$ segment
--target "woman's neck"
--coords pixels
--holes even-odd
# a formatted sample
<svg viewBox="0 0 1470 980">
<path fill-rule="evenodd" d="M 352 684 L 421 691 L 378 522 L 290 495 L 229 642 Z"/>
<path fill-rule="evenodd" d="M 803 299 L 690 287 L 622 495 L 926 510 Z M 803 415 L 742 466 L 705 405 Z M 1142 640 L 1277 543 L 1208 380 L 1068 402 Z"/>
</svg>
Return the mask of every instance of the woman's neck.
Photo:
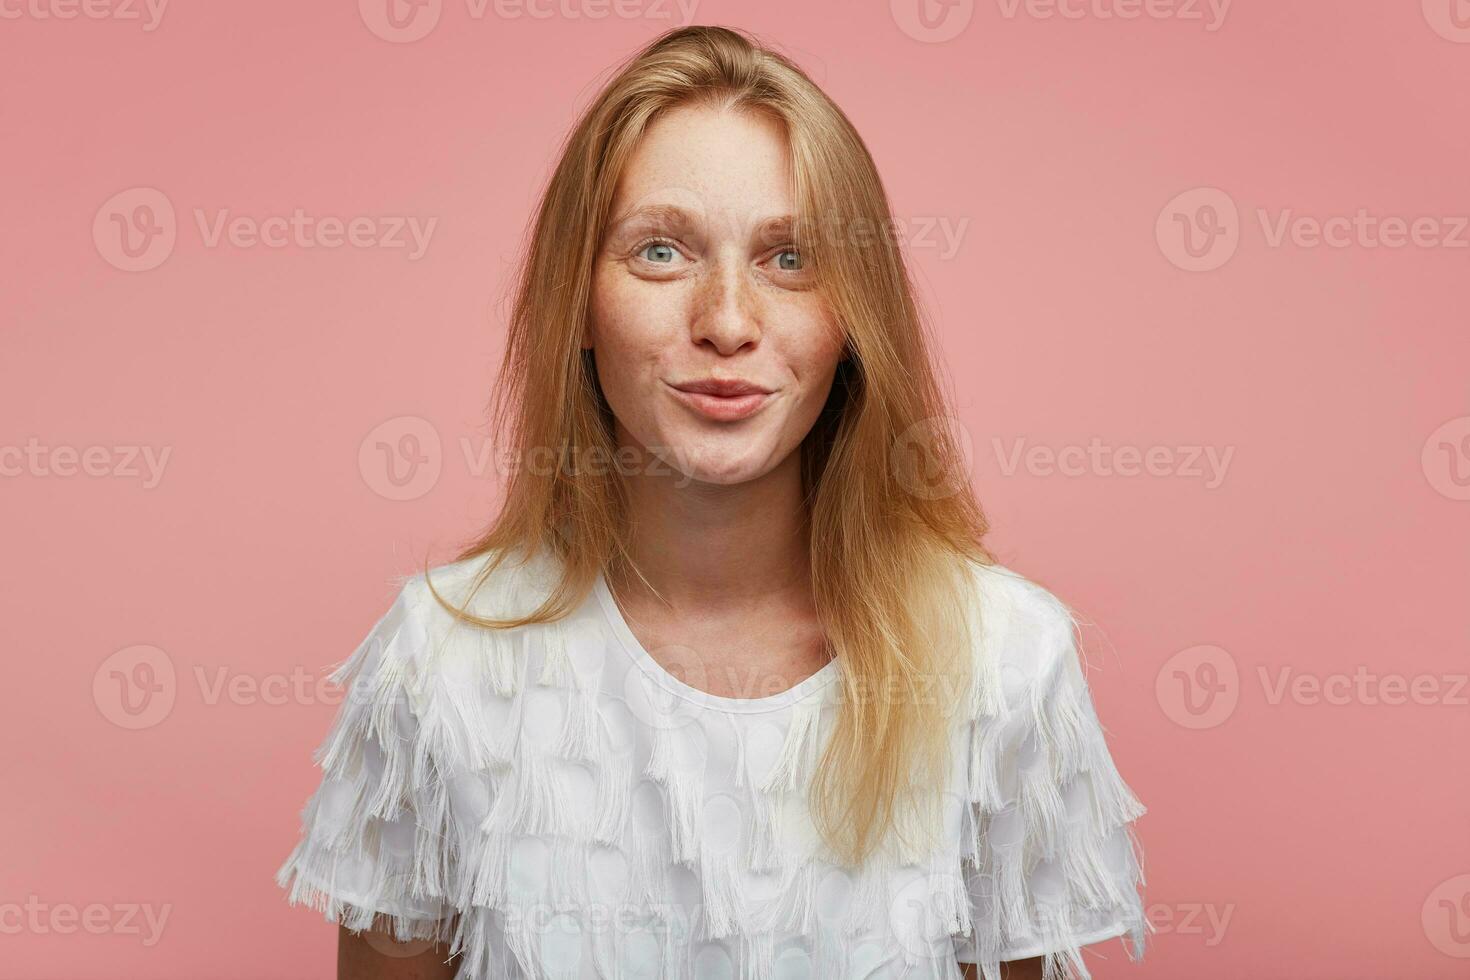
<svg viewBox="0 0 1470 980">
<path fill-rule="evenodd" d="M 650 588 L 675 609 L 692 605 L 707 607 L 795 590 L 809 592 L 808 532 L 801 486 L 800 454 L 798 450 L 762 478 L 735 486 L 691 482 L 678 473 L 658 475 L 639 474 L 628 477 L 630 552 L 643 583 L 635 572 L 621 587 L 644 591 Z"/>
</svg>

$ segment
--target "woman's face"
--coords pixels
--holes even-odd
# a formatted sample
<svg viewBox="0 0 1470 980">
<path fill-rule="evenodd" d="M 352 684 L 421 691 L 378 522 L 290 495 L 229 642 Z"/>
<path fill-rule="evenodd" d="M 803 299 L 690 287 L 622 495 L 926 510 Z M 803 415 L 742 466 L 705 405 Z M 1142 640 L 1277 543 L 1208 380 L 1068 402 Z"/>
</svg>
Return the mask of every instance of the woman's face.
<svg viewBox="0 0 1470 980">
<path fill-rule="evenodd" d="M 828 395 L 843 345 L 826 305 L 790 241 L 793 206 L 785 135 L 779 122 L 749 112 L 685 106 L 665 112 L 648 128 L 620 181 L 593 276 L 590 329 L 583 346 L 593 348 L 599 382 L 616 419 L 618 444 L 648 449 L 691 480 L 730 486 L 762 477 L 791 455 L 813 425 Z"/>
</svg>

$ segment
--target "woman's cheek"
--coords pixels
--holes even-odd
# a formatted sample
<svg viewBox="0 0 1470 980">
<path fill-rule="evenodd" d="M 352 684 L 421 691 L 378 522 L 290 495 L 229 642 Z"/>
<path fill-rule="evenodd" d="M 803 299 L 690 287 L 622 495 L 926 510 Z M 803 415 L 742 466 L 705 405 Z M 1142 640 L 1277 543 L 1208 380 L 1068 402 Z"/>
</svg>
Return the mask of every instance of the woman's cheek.
<svg viewBox="0 0 1470 980">
<path fill-rule="evenodd" d="M 825 387 L 830 374 L 834 371 L 841 352 L 841 340 L 830 324 L 823 322 L 805 324 L 799 335 L 801 341 L 792 349 L 790 365 L 797 377 L 801 378 L 804 386 L 810 388 Z"/>
</svg>

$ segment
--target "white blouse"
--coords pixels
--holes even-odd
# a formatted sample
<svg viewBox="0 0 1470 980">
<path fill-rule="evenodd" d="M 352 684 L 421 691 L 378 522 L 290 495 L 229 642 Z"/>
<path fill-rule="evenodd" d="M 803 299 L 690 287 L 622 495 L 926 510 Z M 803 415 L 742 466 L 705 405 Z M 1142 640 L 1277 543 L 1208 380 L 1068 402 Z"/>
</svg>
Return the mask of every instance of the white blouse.
<svg viewBox="0 0 1470 980">
<path fill-rule="evenodd" d="M 1048 591 L 997 565 L 974 571 L 980 620 L 976 680 L 953 714 L 953 763 L 948 785 L 933 788 L 944 835 L 926 854 L 885 846 L 859 870 L 828 863 L 807 809 L 806 785 L 842 697 L 840 657 L 780 694 L 746 699 L 709 695 L 662 668 L 632 634 L 602 578 L 572 616 L 557 623 L 496 632 L 455 621 L 415 575 L 334 678 L 348 689 L 331 732 L 316 756 L 325 776 L 303 811 L 303 836 L 276 875 L 292 903 L 305 902 L 350 928 L 385 927 L 400 938 L 444 941 L 462 955 L 457 980 L 476 978 L 959 978 L 959 963 L 978 963 L 986 980 L 998 979 L 1000 961 L 1049 955 L 1048 976 L 1088 976 L 1079 947 L 1126 933 L 1130 958 L 1141 956 L 1148 927 L 1142 911 L 1140 850 L 1131 822 L 1146 812 L 1114 767 L 1080 667 L 1071 615 Z M 550 564 L 542 559 L 517 567 L 501 566 L 469 606 L 486 617 L 536 606 L 553 578 Z M 482 557 L 430 569 L 434 588 L 452 602 L 462 603 Z"/>
</svg>

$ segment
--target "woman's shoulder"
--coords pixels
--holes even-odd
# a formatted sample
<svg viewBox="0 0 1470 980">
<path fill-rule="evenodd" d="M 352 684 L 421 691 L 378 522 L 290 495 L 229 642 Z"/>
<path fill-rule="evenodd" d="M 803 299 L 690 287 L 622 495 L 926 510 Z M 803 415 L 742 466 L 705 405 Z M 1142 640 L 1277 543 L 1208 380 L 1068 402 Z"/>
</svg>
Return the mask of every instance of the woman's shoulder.
<svg viewBox="0 0 1470 980">
<path fill-rule="evenodd" d="M 415 573 L 395 575 L 390 581 L 395 596 L 362 646 L 379 645 L 383 652 L 373 659 L 393 660 L 410 677 L 453 660 L 482 657 L 486 645 L 510 646 L 520 629 L 480 629 L 471 619 L 502 620 L 522 617 L 538 608 L 553 589 L 559 577 L 555 561 L 542 552 L 532 556 L 507 555 L 497 562 L 498 552 L 489 551 L 430 566 Z"/>
<path fill-rule="evenodd" d="M 1050 638 L 1059 633 L 1070 633 L 1075 629 L 1076 619 L 1071 609 L 1054 593 L 1038 582 L 1003 564 L 993 563 L 972 565 L 973 593 L 981 624 L 994 635 L 1014 638 L 1024 636 Z"/>
<path fill-rule="evenodd" d="M 1002 687 L 1012 692 L 1019 686 L 1045 686 L 1047 682 L 1080 666 L 1077 636 L 1079 623 L 1072 609 L 1047 587 L 1007 566 L 998 564 L 972 565 L 972 609 L 971 634 L 985 668 L 998 672 Z"/>
<path fill-rule="evenodd" d="M 514 620 L 537 610 L 559 579 L 557 564 L 543 553 L 527 557 L 508 555 L 498 562 L 496 552 L 486 552 L 427 567 L 416 573 L 396 576 L 396 598 L 337 675 L 346 683 L 361 675 L 379 700 L 389 700 L 405 690 L 414 692 L 410 701 L 419 713 L 431 711 L 433 703 L 443 699 L 446 687 L 481 681 L 491 684 L 497 693 L 510 696 L 520 689 L 525 671 L 519 660 L 523 634 L 550 628 L 543 624 L 504 628 L 486 628 L 473 620 Z"/>
<path fill-rule="evenodd" d="M 543 551 L 529 556 L 488 550 L 470 556 L 431 566 L 416 573 L 400 576 L 397 581 L 401 597 L 422 620 L 429 623 L 452 622 L 456 617 L 453 609 L 463 610 L 467 615 L 487 619 L 504 619 L 523 616 L 537 608 L 554 589 L 559 576 L 559 568 L 554 558 Z"/>
</svg>

